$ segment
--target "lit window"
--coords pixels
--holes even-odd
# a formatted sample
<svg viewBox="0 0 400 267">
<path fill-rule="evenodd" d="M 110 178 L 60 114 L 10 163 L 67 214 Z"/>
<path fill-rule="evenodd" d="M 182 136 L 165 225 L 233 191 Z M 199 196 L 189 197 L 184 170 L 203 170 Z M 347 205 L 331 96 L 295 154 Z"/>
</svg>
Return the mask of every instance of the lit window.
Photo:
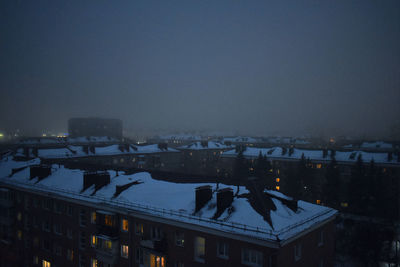
<svg viewBox="0 0 400 267">
<path fill-rule="evenodd" d="M 138 235 L 143 235 L 143 224 L 139 223 L 135 223 L 135 233 Z"/>
<path fill-rule="evenodd" d="M 175 235 L 175 239 L 177 247 L 178 246 L 182 246 L 183 248 L 184 244 L 184 233 L 182 232 L 176 232 Z"/>
<path fill-rule="evenodd" d="M 201 237 L 195 237 L 195 244 L 194 259 L 199 262 L 204 262 L 205 260 L 205 238 Z"/>
<path fill-rule="evenodd" d="M 73 250 L 68 249 L 67 252 L 67 258 L 69 261 L 73 261 L 74 255 Z"/>
<path fill-rule="evenodd" d="M 111 250 L 112 246 L 112 242 L 110 240 L 106 240 L 105 243 L 105 248 L 109 250 Z"/>
<path fill-rule="evenodd" d="M 280 178 L 276 178 L 276 182 L 279 183 L 280 182 Z"/>
<path fill-rule="evenodd" d="M 122 226 L 121 224 L 122 231 L 128 231 L 129 227 L 128 220 L 127 219 L 123 219 L 122 222 Z"/>
<path fill-rule="evenodd" d="M 280 190 L 280 186 L 276 186 L 276 190 L 279 191 Z"/>
<path fill-rule="evenodd" d="M 301 259 L 302 253 L 302 248 L 301 244 L 296 244 L 294 248 L 294 255 L 295 261 L 297 261 Z"/>
<path fill-rule="evenodd" d="M 121 257 L 126 258 L 128 258 L 129 252 L 129 247 L 126 245 L 121 245 Z"/>
<path fill-rule="evenodd" d="M 217 247 L 217 253 L 218 257 L 226 259 L 230 258 L 229 257 L 229 247 L 228 243 L 220 242 L 218 242 Z"/>
<path fill-rule="evenodd" d="M 193 154 L 194 153 L 190 152 L 189 155 L 192 156 Z"/>
<path fill-rule="evenodd" d="M 49 261 L 43 260 L 42 261 L 42 267 L 51 267 L 51 263 Z"/>
<path fill-rule="evenodd" d="M 321 200 L 317 199 L 319 200 L 316 200 L 316 204 L 321 204 Z"/>
<path fill-rule="evenodd" d="M 155 258 L 155 262 L 154 266 L 159 267 L 165 267 L 165 259 L 164 257 L 156 256 Z M 153 266 L 152 263 L 151 266 Z"/>
<path fill-rule="evenodd" d="M 18 240 L 21 240 L 22 238 L 22 231 L 20 230 L 17 231 L 17 236 Z"/>
<path fill-rule="evenodd" d="M 348 203 L 346 202 L 342 202 L 341 205 L 343 207 L 348 207 Z"/>
<path fill-rule="evenodd" d="M 91 223 L 94 224 L 96 223 L 96 212 L 92 212 L 91 215 Z"/>
<path fill-rule="evenodd" d="M 17 220 L 20 221 L 22 220 L 22 216 L 21 212 L 18 212 L 17 215 Z"/>
<path fill-rule="evenodd" d="M 38 256 L 34 256 L 33 259 L 33 264 L 38 265 L 39 263 L 39 257 Z"/>
<path fill-rule="evenodd" d="M 262 266 L 263 262 L 263 255 L 261 252 L 253 250 L 247 249 L 242 249 L 242 263 L 249 266 Z"/>
<path fill-rule="evenodd" d="M 320 164 L 316 164 L 316 167 L 317 169 L 321 169 L 322 168 L 322 164 L 318 163 Z"/>
<path fill-rule="evenodd" d="M 92 235 L 91 245 L 94 247 L 97 245 L 98 240 L 96 236 L 94 235 Z"/>
<path fill-rule="evenodd" d="M 280 173 L 280 169 L 278 169 L 277 172 L 278 176 Z"/>
<path fill-rule="evenodd" d="M 112 216 L 110 215 L 105 215 L 105 225 L 110 226 L 114 225 L 113 224 L 112 220 Z"/>
<path fill-rule="evenodd" d="M 98 265 L 97 259 L 91 259 L 91 267 L 97 267 Z"/>
</svg>

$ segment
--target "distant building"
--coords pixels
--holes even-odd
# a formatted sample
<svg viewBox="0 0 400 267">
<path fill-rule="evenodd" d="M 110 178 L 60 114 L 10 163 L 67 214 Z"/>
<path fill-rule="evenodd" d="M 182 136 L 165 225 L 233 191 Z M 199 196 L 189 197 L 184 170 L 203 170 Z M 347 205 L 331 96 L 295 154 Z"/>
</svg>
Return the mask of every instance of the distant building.
<svg viewBox="0 0 400 267">
<path fill-rule="evenodd" d="M 122 121 L 118 119 L 93 118 L 92 118 L 71 118 L 68 122 L 68 132 L 70 138 L 85 137 L 91 137 L 89 136 L 98 137 L 104 137 L 115 138 L 121 141 L 122 137 Z"/>
</svg>

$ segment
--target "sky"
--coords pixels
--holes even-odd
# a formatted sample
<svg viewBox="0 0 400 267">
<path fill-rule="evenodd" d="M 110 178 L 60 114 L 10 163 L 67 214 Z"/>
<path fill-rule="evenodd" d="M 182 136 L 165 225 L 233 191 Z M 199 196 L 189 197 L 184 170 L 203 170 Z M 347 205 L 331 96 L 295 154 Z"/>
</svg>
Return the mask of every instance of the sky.
<svg viewBox="0 0 400 267">
<path fill-rule="evenodd" d="M 67 119 L 74 117 L 101 117 L 122 119 L 125 128 L 131 132 L 200 130 L 257 135 L 322 135 L 341 134 L 386 137 L 391 126 L 400 124 L 400 1 L 345 0 L 331 1 L 260 1 L 254 0 L 206 1 L 7 1 L 0 2 L 0 130 L 10 131 L 17 129 L 34 135 L 46 131 L 67 131 Z"/>
</svg>

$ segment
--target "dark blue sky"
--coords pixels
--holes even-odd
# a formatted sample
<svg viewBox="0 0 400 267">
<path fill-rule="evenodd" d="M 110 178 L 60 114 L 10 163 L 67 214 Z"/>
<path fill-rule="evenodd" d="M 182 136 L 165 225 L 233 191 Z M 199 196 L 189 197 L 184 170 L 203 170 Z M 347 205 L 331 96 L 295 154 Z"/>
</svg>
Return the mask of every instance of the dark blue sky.
<svg viewBox="0 0 400 267">
<path fill-rule="evenodd" d="M 200 129 L 236 131 L 246 134 L 318 134 L 331 132 L 348 134 L 384 135 L 392 124 L 399 123 L 400 105 L 400 1 L 229 1 L 62 1 L 1 1 L 0 6 L 0 129 L 16 128 L 40 132 L 44 129 L 66 130 L 67 118 L 75 116 L 100 116 L 121 118 L 126 126 L 133 130 L 154 129 Z"/>
</svg>

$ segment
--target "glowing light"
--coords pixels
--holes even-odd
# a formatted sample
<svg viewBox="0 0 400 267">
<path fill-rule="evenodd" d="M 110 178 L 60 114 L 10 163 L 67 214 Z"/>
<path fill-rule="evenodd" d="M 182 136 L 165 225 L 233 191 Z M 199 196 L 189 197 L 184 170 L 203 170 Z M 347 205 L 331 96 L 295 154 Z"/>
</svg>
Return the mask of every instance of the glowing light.
<svg viewBox="0 0 400 267">
<path fill-rule="evenodd" d="M 280 186 L 276 186 L 276 190 L 279 191 L 280 190 Z"/>
<path fill-rule="evenodd" d="M 280 178 L 276 178 L 276 182 L 279 183 L 280 182 Z"/>
<path fill-rule="evenodd" d="M 321 204 L 321 200 L 317 199 L 319 200 L 316 200 L 316 204 Z"/>
<path fill-rule="evenodd" d="M 0 133 L 0 137 L 3 137 L 5 135 L 2 133 Z"/>
<path fill-rule="evenodd" d="M 48 135 L 44 133 L 43 132 L 42 137 L 46 137 Z"/>
</svg>

